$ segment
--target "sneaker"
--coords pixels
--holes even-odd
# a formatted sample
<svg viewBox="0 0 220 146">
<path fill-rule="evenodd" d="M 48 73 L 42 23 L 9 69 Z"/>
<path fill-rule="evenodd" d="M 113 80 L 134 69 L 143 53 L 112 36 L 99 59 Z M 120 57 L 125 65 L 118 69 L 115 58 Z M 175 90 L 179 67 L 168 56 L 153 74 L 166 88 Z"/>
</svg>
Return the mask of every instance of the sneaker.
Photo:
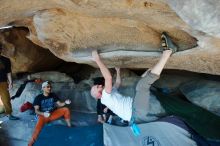
<svg viewBox="0 0 220 146">
<path fill-rule="evenodd" d="M 163 52 L 165 50 L 172 50 L 172 54 L 176 52 L 177 52 L 177 47 L 178 49 L 177 45 L 175 45 L 173 41 L 171 39 L 169 35 L 165 32 L 163 32 L 161 36 L 161 44 L 163 48 Z"/>
<path fill-rule="evenodd" d="M 10 119 L 8 120 L 19 120 L 19 118 L 15 116 L 11 115 L 10 114 L 8 118 Z"/>
</svg>

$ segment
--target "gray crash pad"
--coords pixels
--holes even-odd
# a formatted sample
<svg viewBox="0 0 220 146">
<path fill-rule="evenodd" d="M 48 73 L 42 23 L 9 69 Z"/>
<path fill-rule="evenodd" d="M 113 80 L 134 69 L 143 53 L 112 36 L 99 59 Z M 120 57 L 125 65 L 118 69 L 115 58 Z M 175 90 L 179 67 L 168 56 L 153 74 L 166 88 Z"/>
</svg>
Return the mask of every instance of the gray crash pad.
<svg viewBox="0 0 220 146">
<path fill-rule="evenodd" d="M 134 136 L 134 135 L 130 127 L 120 127 L 106 124 L 105 123 L 103 127 L 104 133 L 104 144 L 107 146 L 125 146 L 123 145 L 130 146 L 181 146 L 195 146 L 197 145 L 195 141 L 191 139 L 191 134 L 187 131 L 173 124 L 171 124 L 167 122 L 150 122 L 152 123 L 139 124 L 138 127 L 140 128 L 141 134 L 138 136 Z"/>
</svg>

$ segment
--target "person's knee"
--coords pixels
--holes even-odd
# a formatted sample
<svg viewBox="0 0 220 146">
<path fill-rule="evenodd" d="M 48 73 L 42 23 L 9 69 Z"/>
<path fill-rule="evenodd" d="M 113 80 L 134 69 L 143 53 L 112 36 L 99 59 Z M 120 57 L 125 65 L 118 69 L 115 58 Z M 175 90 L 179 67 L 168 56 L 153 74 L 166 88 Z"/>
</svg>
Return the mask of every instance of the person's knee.
<svg viewBox="0 0 220 146">
<path fill-rule="evenodd" d="M 136 87 L 136 91 L 142 90 L 146 90 L 150 88 L 150 87 L 155 81 L 159 79 L 159 76 L 153 74 L 149 74 L 145 76 L 146 77 L 141 78 L 139 82 L 137 83 Z"/>
<path fill-rule="evenodd" d="M 65 119 L 70 119 L 70 112 L 69 108 L 65 107 L 63 107 L 62 110 L 64 114 Z"/>
<path fill-rule="evenodd" d="M 144 78 L 142 79 L 137 83 L 136 87 L 136 91 L 146 90 L 150 88 L 150 86 L 152 85 L 148 84 L 148 79 Z"/>
<path fill-rule="evenodd" d="M 62 111 L 66 112 L 70 112 L 69 108 L 65 107 L 62 107 Z"/>
<path fill-rule="evenodd" d="M 38 121 L 36 127 L 37 130 L 40 130 L 48 121 L 47 122 L 43 116 L 39 116 Z"/>
</svg>

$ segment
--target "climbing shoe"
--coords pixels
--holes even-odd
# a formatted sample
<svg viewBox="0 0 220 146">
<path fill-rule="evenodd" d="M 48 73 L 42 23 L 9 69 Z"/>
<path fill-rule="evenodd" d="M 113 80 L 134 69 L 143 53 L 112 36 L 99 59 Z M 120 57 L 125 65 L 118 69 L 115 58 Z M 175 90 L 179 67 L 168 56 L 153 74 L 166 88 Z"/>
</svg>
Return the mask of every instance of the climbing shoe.
<svg viewBox="0 0 220 146">
<path fill-rule="evenodd" d="M 163 51 L 166 50 L 171 50 L 172 52 L 172 54 L 178 51 L 177 48 L 178 48 L 176 44 L 174 44 L 174 43 L 171 39 L 169 35 L 165 32 L 163 32 L 161 36 L 161 46 L 163 47 Z"/>
</svg>

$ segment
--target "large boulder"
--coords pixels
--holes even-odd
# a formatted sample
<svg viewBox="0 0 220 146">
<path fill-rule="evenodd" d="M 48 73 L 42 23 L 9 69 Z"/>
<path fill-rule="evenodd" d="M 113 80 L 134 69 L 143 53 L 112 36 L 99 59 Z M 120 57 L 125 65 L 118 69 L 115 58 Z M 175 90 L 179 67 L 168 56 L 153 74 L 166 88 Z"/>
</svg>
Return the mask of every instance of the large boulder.
<svg viewBox="0 0 220 146">
<path fill-rule="evenodd" d="M 74 80 L 70 77 L 68 76 L 64 73 L 62 73 L 54 71 L 46 71 L 48 72 L 43 72 L 35 73 L 28 75 L 27 78 L 28 80 L 39 79 L 43 80 L 44 81 L 59 82 L 74 82 Z"/>
<path fill-rule="evenodd" d="M 198 74 L 192 73 L 190 73 L 184 72 L 180 74 L 176 74 L 175 72 L 173 73 L 163 73 L 160 77 L 158 81 L 154 82 L 153 86 L 161 90 L 166 93 L 168 93 L 177 92 L 181 86 L 182 85 L 186 83 L 188 83 L 192 81 L 197 80 L 201 78 Z"/>
<path fill-rule="evenodd" d="M 219 1 L 193 0 L 182 1 L 172 0 L 158 0 L 152 1 L 138 0 L 140 1 L 128 0 L 121 1 L 107 0 L 67 0 L 63 1 L 61 0 L 45 1 L 31 0 L 27 3 L 25 0 L 19 1 L 14 0 L 10 1 L 1 1 L 0 10 L 1 8 L 0 27 L 6 26 L 27 27 L 30 33 L 25 36 L 34 43 L 44 48 L 46 48 L 57 57 L 68 62 L 74 62 L 87 64 L 96 66 L 91 57 L 91 49 L 97 49 L 101 52 L 101 56 L 105 63 L 110 67 L 118 66 L 126 68 L 149 68 L 158 61 L 161 54 L 157 52 L 160 48 L 160 34 L 166 30 L 173 40 L 179 47 L 180 52 L 173 55 L 165 68 L 174 69 L 178 69 L 213 74 L 220 74 L 220 67 L 218 63 L 220 53 L 219 49 L 220 45 L 219 40 L 219 22 L 218 13 Z M 16 56 L 9 56 L 10 46 L 4 49 L 4 54 L 14 60 Z M 13 27 L 10 31 L 16 31 Z M 28 68 L 22 70 L 28 71 Z M 39 56 L 36 60 L 40 60 Z M 26 65 L 30 65 L 28 61 Z M 15 53 L 17 49 L 15 46 Z"/>
<path fill-rule="evenodd" d="M 64 61 L 54 56 L 50 51 L 39 46 L 35 44 L 25 37 L 28 33 L 28 30 L 24 28 L 15 28 L 17 29 L 13 29 L 13 31 L 8 30 L 1 33 L 0 34 L 0 40 L 4 45 L 4 47 L 3 54 L 11 59 L 12 65 L 12 71 L 13 73 L 22 72 L 32 72 L 48 70 L 52 70 L 58 67 L 62 64 L 64 63 Z"/>
<path fill-rule="evenodd" d="M 220 21 L 219 17 L 220 13 L 219 9 L 220 5 L 220 1 L 216 0 L 186 0 L 182 1 L 176 0 L 167 0 L 172 9 L 174 9 L 176 12 L 182 19 L 184 21 L 188 24 L 194 29 L 217 37 L 220 37 L 220 27 L 219 25 Z"/>
<path fill-rule="evenodd" d="M 202 79 L 197 79 L 199 80 L 196 80 L 186 83 L 180 87 L 181 92 L 184 94 L 187 99 L 193 103 L 210 111 L 220 116 L 220 102 L 219 98 L 220 92 L 220 83 L 219 81 L 215 81 Z"/>
</svg>

